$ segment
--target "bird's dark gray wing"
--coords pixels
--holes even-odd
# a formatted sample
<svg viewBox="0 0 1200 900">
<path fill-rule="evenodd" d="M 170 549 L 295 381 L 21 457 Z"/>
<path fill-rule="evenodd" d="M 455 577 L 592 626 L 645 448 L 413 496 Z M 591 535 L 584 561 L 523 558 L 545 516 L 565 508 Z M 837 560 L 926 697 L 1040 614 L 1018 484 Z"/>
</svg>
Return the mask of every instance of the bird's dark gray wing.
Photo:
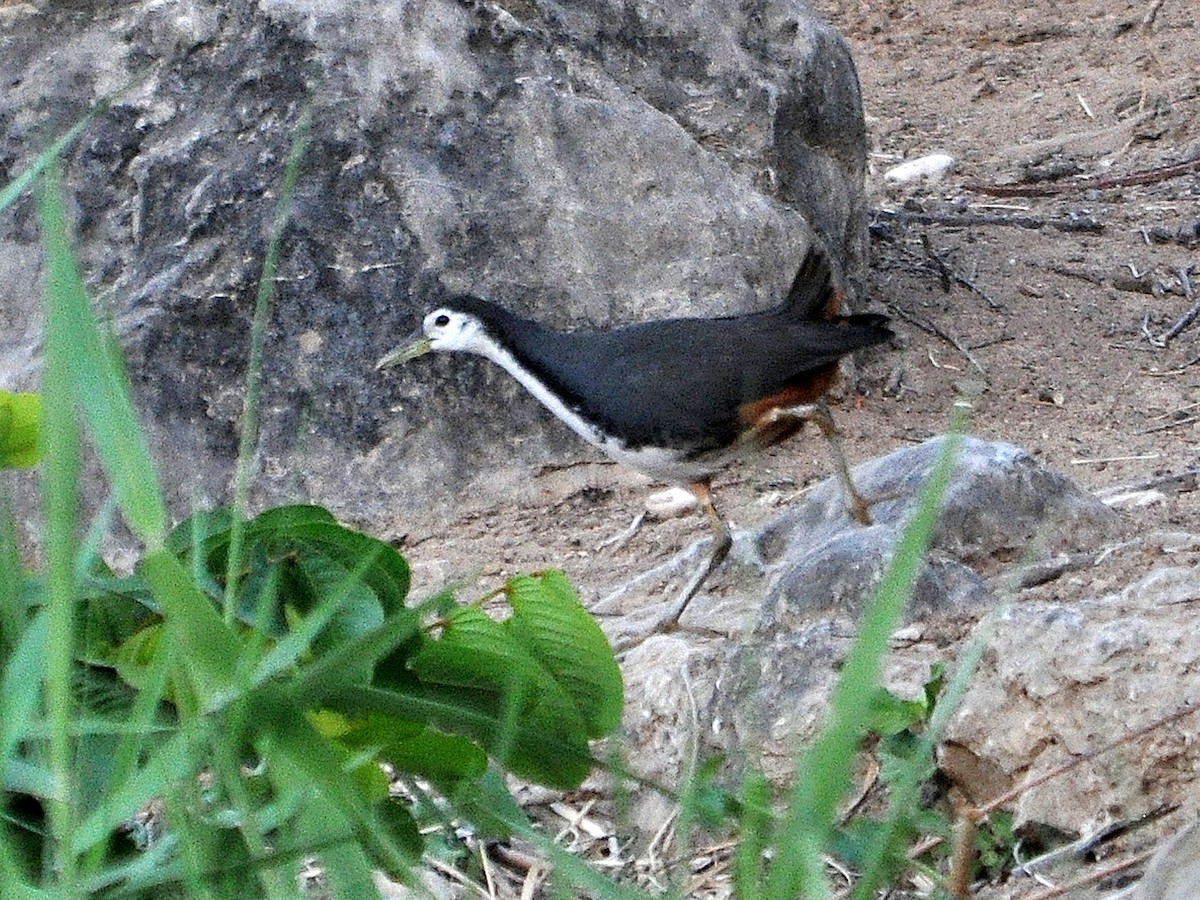
<svg viewBox="0 0 1200 900">
<path fill-rule="evenodd" d="M 623 436 L 631 446 L 687 446 L 696 451 L 726 446 L 736 438 L 739 428 L 739 407 L 777 392 L 805 374 L 822 368 L 854 350 L 880 342 L 890 336 L 880 317 L 850 317 L 841 320 L 796 322 L 782 317 L 757 316 L 720 319 L 685 319 L 646 323 L 606 332 L 554 333 L 555 386 L 583 416 L 608 432 Z"/>
</svg>

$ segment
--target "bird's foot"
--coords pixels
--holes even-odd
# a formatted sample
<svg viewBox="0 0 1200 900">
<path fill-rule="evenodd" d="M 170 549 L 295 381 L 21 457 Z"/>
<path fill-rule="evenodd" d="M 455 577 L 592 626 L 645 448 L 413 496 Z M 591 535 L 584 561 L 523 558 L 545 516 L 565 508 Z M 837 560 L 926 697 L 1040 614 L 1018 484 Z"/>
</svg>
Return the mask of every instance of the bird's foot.
<svg viewBox="0 0 1200 900">
<path fill-rule="evenodd" d="M 873 522 L 870 510 L 879 504 L 903 498 L 907 494 L 903 490 L 896 489 L 880 494 L 871 496 L 869 499 L 864 497 L 855 490 L 847 496 L 847 511 L 853 521 L 862 526 L 871 526 Z"/>
<path fill-rule="evenodd" d="M 870 508 L 871 504 L 856 491 L 848 497 L 848 511 L 850 516 L 855 522 L 864 527 L 873 525 L 873 521 L 870 514 Z"/>
<path fill-rule="evenodd" d="M 715 536 L 709 556 L 705 563 L 695 571 L 667 609 L 648 623 L 638 625 L 631 631 L 625 632 L 614 644 L 614 651 L 621 653 L 639 644 L 652 635 L 670 633 L 680 628 L 680 619 L 691 601 L 713 572 L 727 556 L 732 545 L 732 537 L 722 521 L 721 529 Z M 693 556 L 700 545 L 696 544 L 685 553 L 678 556 L 671 562 L 676 563 L 682 558 L 687 559 Z"/>
<path fill-rule="evenodd" d="M 620 600 L 628 594 L 640 588 L 651 586 L 671 579 L 693 564 L 704 548 L 704 541 L 698 541 L 665 562 L 637 575 L 622 583 L 590 608 L 592 615 L 607 616 L 620 614 Z"/>
</svg>

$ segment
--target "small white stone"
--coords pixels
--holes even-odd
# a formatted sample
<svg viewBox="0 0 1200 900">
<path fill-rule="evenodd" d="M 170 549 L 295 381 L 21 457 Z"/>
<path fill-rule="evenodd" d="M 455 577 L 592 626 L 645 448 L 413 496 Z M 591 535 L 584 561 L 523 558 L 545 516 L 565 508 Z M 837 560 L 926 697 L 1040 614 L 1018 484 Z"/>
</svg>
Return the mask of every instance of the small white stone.
<svg viewBox="0 0 1200 900">
<path fill-rule="evenodd" d="M 1165 502 L 1166 496 L 1162 491 L 1155 489 L 1138 490 L 1121 493 L 1103 498 L 1103 502 L 1109 507 L 1119 509 L 1142 508 Z"/>
<path fill-rule="evenodd" d="M 903 184 L 922 179 L 937 180 L 947 173 L 954 167 L 956 160 L 951 156 L 939 153 L 925 156 L 902 163 L 886 171 L 883 178 L 888 182 L 895 184 Z"/>
<path fill-rule="evenodd" d="M 646 498 L 645 505 L 647 512 L 658 518 L 673 518 L 681 515 L 695 507 L 698 502 L 695 496 L 688 490 L 676 486 L 653 494 Z"/>
</svg>

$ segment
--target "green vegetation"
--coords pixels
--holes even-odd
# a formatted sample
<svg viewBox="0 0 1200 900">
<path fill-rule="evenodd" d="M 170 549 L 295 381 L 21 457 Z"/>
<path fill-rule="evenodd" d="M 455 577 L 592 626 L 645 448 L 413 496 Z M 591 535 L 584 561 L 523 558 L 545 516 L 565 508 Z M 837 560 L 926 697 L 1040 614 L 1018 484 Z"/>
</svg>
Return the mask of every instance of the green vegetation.
<svg viewBox="0 0 1200 900">
<path fill-rule="evenodd" d="M 407 562 L 387 544 L 342 526 L 323 508 L 290 505 L 247 519 L 238 507 L 199 513 L 170 530 L 165 505 L 116 351 L 95 318 L 70 248 L 56 163 L 39 159 L 38 205 L 47 255 L 45 365 L 41 395 L 0 394 L 0 461 L 5 467 L 41 465 L 46 571 L 34 574 L 21 567 L 7 504 L 0 548 L 0 774 L 6 796 L 0 826 L 0 880 L 6 897 L 134 896 L 183 889 L 195 896 L 295 896 L 297 868 L 306 857 L 317 857 L 336 896 L 372 896 L 372 868 L 403 878 L 424 848 L 410 805 L 392 797 L 382 762 L 438 792 L 491 836 L 529 827 L 495 775 L 500 769 L 559 788 L 577 785 L 593 766 L 589 742 L 614 730 L 622 707 L 621 679 L 610 647 L 559 572 L 513 578 L 502 592 L 512 614 L 499 623 L 474 607 L 456 607 L 449 592 L 411 606 Z M 113 500 L 85 535 L 77 518 L 83 441 L 87 440 L 103 466 Z M 95 549 L 115 509 L 145 548 L 132 575 L 117 576 L 104 565 Z M 299 170 L 299 140 L 288 166 L 287 198 Z M 270 258 L 276 257 L 287 199 L 281 201 Z M 269 295 L 261 292 L 255 322 L 265 320 Z"/>
</svg>

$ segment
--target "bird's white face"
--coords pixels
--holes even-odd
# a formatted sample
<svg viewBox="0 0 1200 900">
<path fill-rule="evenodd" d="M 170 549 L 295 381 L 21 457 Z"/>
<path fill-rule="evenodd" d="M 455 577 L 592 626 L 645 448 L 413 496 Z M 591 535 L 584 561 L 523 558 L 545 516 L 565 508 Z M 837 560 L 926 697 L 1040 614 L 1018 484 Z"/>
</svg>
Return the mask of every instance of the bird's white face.
<svg viewBox="0 0 1200 900">
<path fill-rule="evenodd" d="M 476 316 L 448 308 L 439 308 L 429 313 L 423 321 L 423 330 L 431 350 L 443 352 L 480 352 L 480 342 L 484 335 L 484 326 Z"/>
<path fill-rule="evenodd" d="M 470 352 L 489 356 L 496 346 L 487 336 L 483 323 L 477 316 L 447 307 L 442 307 L 431 312 L 424 318 L 421 328 L 404 342 L 385 355 L 376 365 L 377 370 L 405 363 L 433 351 L 448 352 Z"/>
</svg>

